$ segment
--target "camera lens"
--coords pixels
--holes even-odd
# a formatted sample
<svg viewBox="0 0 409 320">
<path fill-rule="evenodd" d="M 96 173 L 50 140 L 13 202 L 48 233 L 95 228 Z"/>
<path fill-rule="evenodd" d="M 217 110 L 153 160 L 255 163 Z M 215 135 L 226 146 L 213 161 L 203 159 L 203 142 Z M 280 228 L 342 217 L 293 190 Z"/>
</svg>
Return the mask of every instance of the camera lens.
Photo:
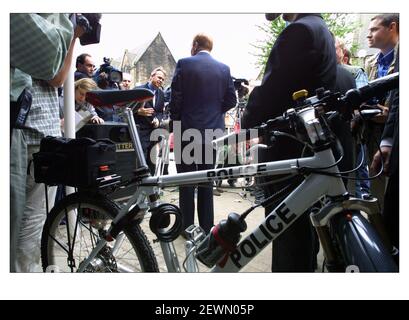
<svg viewBox="0 0 409 320">
<path fill-rule="evenodd" d="M 117 71 L 113 71 L 115 70 L 111 71 L 110 76 L 110 81 L 119 83 L 120 82 L 122 81 L 122 76 L 121 72 Z"/>
</svg>

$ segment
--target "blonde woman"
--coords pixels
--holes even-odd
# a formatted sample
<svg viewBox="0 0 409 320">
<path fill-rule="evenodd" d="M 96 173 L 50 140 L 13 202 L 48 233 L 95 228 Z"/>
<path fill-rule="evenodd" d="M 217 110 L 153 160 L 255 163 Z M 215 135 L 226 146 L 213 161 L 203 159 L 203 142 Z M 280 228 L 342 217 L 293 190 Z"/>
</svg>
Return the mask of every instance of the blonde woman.
<svg viewBox="0 0 409 320">
<path fill-rule="evenodd" d="M 93 123 L 100 124 L 104 123 L 104 120 L 98 116 L 93 106 L 85 100 L 86 94 L 87 92 L 98 89 L 97 85 L 92 79 L 88 78 L 83 78 L 74 82 L 75 87 L 75 111 L 84 110 L 89 111 L 92 115 L 90 122 Z"/>
</svg>

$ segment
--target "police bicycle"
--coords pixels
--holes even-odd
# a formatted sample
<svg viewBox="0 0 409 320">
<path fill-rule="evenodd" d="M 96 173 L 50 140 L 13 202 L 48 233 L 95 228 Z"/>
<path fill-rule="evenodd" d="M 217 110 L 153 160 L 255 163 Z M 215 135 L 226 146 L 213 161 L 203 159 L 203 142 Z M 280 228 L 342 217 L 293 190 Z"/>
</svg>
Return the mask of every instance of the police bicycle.
<svg viewBox="0 0 409 320">
<path fill-rule="evenodd" d="M 342 272 L 353 266 L 355 271 L 366 272 L 397 272 L 398 268 L 391 255 L 392 250 L 384 231 L 376 199 L 357 199 L 348 194 L 337 166 L 340 161 L 334 158 L 331 147 L 336 141 L 327 124 L 326 113 L 335 111 L 347 115 L 364 101 L 398 87 L 399 74 L 394 74 L 377 80 L 362 88 L 351 90 L 345 95 L 317 89 L 316 96 L 300 99 L 297 107 L 288 109 L 285 114 L 255 128 L 258 136 L 262 136 L 267 145 L 281 135 L 289 135 L 279 130 L 291 126 L 305 145 L 312 150 L 312 156 L 294 159 L 163 176 L 151 176 L 146 164 L 131 110 L 125 109 L 126 116 L 139 165 L 136 171 L 134 181 L 138 186 L 137 190 L 126 204 L 121 207 L 109 200 L 103 192 L 81 190 L 68 196 L 54 207 L 49 214 L 43 231 L 41 249 L 43 267 L 58 266 L 59 270 L 73 272 L 155 272 L 159 271 L 157 260 L 150 244 L 140 227 L 143 217 L 150 211 L 150 228 L 160 242 L 164 260 L 169 272 L 187 271 L 198 272 L 198 262 L 210 267 L 212 272 L 238 272 L 282 233 L 316 202 L 325 197 L 325 203 L 319 211 L 311 211 L 310 220 L 317 233 L 324 252 L 327 271 Z M 161 202 L 159 188 L 170 186 L 198 185 L 230 178 L 278 176 L 279 180 L 288 179 L 290 185 L 294 177 L 303 176 L 303 181 L 284 197 L 270 214 L 245 238 L 241 239 L 241 233 L 246 230 L 246 218 L 258 205 L 253 206 L 240 214 L 231 212 L 227 218 L 219 223 L 206 235 L 200 227 L 193 225 L 187 229 L 186 257 L 181 266 L 172 242 L 182 233 L 182 215 L 177 205 Z M 106 92 L 90 92 L 88 98 L 92 104 L 103 104 L 111 98 L 104 99 L 100 94 L 110 94 Z M 148 99 L 153 97 L 148 91 L 139 91 L 139 99 Z M 275 200 L 276 194 L 263 201 L 260 205 L 266 206 Z M 118 95 L 116 104 L 125 100 Z M 72 221 L 61 225 L 63 219 Z M 246 129 L 246 138 L 252 133 Z"/>
</svg>

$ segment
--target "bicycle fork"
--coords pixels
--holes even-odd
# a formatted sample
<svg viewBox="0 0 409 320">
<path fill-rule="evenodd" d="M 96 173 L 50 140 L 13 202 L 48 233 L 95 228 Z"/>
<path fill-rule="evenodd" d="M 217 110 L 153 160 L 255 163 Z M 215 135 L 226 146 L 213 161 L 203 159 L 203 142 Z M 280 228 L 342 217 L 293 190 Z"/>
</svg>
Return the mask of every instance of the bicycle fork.
<svg viewBox="0 0 409 320">
<path fill-rule="evenodd" d="M 336 215 L 346 210 L 356 210 L 363 211 L 368 214 L 368 218 L 371 223 L 380 236 L 387 249 L 392 253 L 392 247 L 386 234 L 378 208 L 378 202 L 376 198 L 366 200 L 355 198 L 346 198 L 342 201 L 333 201 L 328 204 L 319 211 L 314 213 L 311 213 L 310 218 L 315 229 L 324 252 L 327 267 L 330 272 L 336 272 L 345 271 L 343 264 L 339 261 L 337 249 L 335 248 L 329 228 L 329 221 Z"/>
</svg>

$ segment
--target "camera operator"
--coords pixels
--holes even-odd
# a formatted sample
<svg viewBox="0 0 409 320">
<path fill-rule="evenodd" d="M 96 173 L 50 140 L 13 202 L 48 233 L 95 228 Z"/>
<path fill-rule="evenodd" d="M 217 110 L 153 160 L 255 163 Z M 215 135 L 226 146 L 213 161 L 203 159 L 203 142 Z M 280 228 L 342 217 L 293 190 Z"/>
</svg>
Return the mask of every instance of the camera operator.
<svg viewBox="0 0 409 320">
<path fill-rule="evenodd" d="M 72 14 L 70 18 L 74 26 L 81 26 L 85 30 L 84 34 L 80 37 L 80 44 L 85 45 L 99 43 L 100 39 L 101 26 L 99 22 L 101 18 L 101 14 L 97 13 L 80 13 L 78 14 Z M 75 81 L 84 78 L 92 78 L 93 74 L 95 70 L 95 64 L 90 54 L 84 53 L 77 57 L 76 64 Z"/>
<path fill-rule="evenodd" d="M 10 272 L 17 272 L 41 271 L 39 245 L 42 223 L 45 218 L 44 197 L 44 189 L 39 190 L 33 179 L 33 172 L 27 173 L 32 154 L 36 150 L 42 137 L 49 134 L 60 135 L 59 124 L 58 100 L 56 88 L 64 82 L 70 67 L 75 39 L 83 34 L 84 30 L 80 28 L 73 28 L 68 16 L 64 14 L 11 14 L 10 27 L 11 115 L 17 115 L 17 119 L 11 118 L 12 137 L 10 155 Z M 36 223 L 40 212 L 44 213 L 40 223 Z"/>
<path fill-rule="evenodd" d="M 248 95 L 249 91 L 249 84 L 248 80 L 240 78 L 236 78 L 232 77 L 234 86 L 238 96 L 239 100 L 242 100 Z"/>
<path fill-rule="evenodd" d="M 242 78 L 238 78 L 232 77 L 234 87 L 237 97 L 237 103 L 235 107 L 231 109 L 230 114 L 226 113 L 225 116 L 225 127 L 229 126 L 229 118 L 233 117 L 233 130 L 236 132 L 240 131 L 241 115 L 246 104 L 247 96 L 249 92 L 249 84 L 248 80 Z M 244 165 L 244 156 L 242 147 L 244 143 L 236 143 L 231 145 L 225 144 L 223 147 L 223 161 L 221 165 L 224 167 L 230 167 L 236 165 Z M 237 182 L 237 179 L 228 179 L 227 182 L 231 187 L 235 187 L 235 183 Z M 220 195 L 218 194 L 224 190 L 218 187 L 213 191 L 213 195 Z M 245 146 L 248 144 L 245 142 Z"/>
<path fill-rule="evenodd" d="M 93 78 L 96 83 L 100 89 L 105 90 L 121 90 L 120 86 L 119 84 L 123 81 L 122 72 L 112 66 L 111 65 L 111 59 L 104 57 L 103 59 L 104 63 L 99 67 L 95 74 Z M 95 109 L 99 117 L 106 121 L 123 122 L 121 117 L 116 107 L 117 106 L 107 107 L 96 107 Z"/>
<path fill-rule="evenodd" d="M 71 20 L 67 14 L 16 14 L 11 24 L 11 57 L 20 56 L 20 64 L 11 62 L 11 66 L 26 71 L 30 70 L 30 63 L 34 65 L 37 72 L 31 72 L 31 84 L 25 87 L 32 97 L 31 107 L 27 113 L 24 125 L 21 132 L 25 141 L 24 150 L 20 149 L 25 157 L 22 167 L 26 170 L 19 172 L 20 181 L 14 177 L 15 171 L 11 162 L 11 191 L 19 186 L 24 193 L 19 199 L 13 199 L 13 190 L 11 198 L 11 271 L 24 272 L 42 272 L 40 261 L 40 242 L 41 232 L 46 214 L 44 189 L 43 184 L 35 184 L 33 170 L 29 168 L 32 160 L 32 154 L 38 151 L 41 139 L 47 135 L 60 136 L 59 107 L 57 88 L 63 85 L 70 69 L 74 47 L 77 37 L 83 42 L 83 36 L 89 37 L 91 25 L 75 24 L 75 15 L 71 15 Z M 47 70 L 51 67 L 56 71 L 45 76 L 38 71 L 42 69 Z M 55 188 L 49 188 L 48 191 L 50 200 L 54 198 Z M 15 206 L 13 211 L 13 201 L 17 201 L 21 207 Z M 32 36 L 40 29 L 38 39 Z M 34 42 L 27 48 L 27 39 Z M 13 144 L 13 148 L 22 146 Z M 54 206 L 51 200 L 50 207 Z M 55 29 L 57 35 L 53 35 Z M 17 162 L 23 158 L 17 158 Z M 58 64 L 54 65 L 50 61 Z"/>
</svg>

